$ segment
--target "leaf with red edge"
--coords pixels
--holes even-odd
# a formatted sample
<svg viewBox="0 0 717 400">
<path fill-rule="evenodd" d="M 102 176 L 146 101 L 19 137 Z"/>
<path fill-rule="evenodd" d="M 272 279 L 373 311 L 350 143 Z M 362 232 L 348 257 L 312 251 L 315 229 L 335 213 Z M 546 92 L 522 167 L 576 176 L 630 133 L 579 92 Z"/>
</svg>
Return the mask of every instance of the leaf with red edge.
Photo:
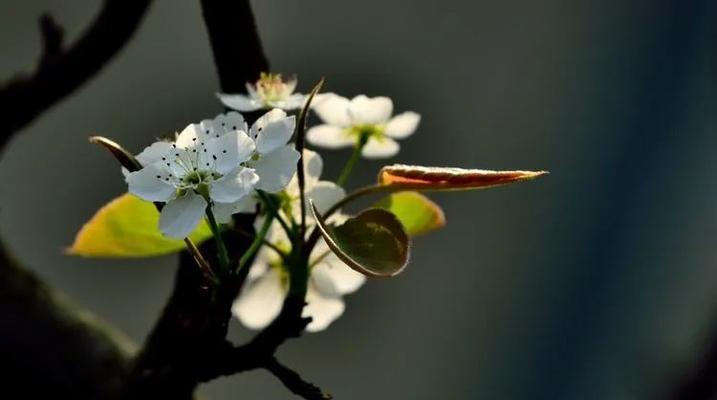
<svg viewBox="0 0 717 400">
<path fill-rule="evenodd" d="M 432 167 L 395 164 L 381 168 L 378 177 L 379 185 L 410 189 L 411 190 L 466 190 L 479 189 L 502 185 L 515 182 L 533 179 L 548 173 L 547 171 L 501 171 L 440 167 Z"/>
<path fill-rule="evenodd" d="M 347 220 L 342 225 L 336 226 L 327 225 L 316 209 L 315 205 L 311 202 L 311 209 L 320 232 L 329 247 L 337 257 L 353 269 L 365 275 L 376 277 L 389 277 L 394 276 L 401 272 L 407 264 L 409 259 L 410 240 L 398 218 L 391 212 L 378 208 L 370 208 Z"/>
</svg>

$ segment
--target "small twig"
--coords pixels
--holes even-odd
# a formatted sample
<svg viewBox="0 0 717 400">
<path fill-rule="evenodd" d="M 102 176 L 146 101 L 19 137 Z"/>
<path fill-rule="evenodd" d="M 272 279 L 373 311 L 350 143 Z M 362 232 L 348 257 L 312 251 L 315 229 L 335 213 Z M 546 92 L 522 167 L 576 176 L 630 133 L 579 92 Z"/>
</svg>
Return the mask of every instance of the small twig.
<svg viewBox="0 0 717 400">
<path fill-rule="evenodd" d="M 44 64 L 48 63 L 58 55 L 61 54 L 64 35 L 64 31 L 61 26 L 60 27 L 49 13 L 44 13 L 39 20 L 39 24 L 42 37 L 43 49 L 41 57 L 40 64 Z"/>
<path fill-rule="evenodd" d="M 329 394 L 324 392 L 318 387 L 311 383 L 306 381 L 296 372 L 281 364 L 276 358 L 272 357 L 265 366 L 265 369 L 272 373 L 276 377 L 293 393 L 307 400 L 324 400 L 334 398 Z"/>
<path fill-rule="evenodd" d="M 202 270 L 207 280 L 211 281 L 216 283 L 216 277 L 210 265 L 196 245 L 190 238 L 187 237 L 183 239 L 188 250 Z"/>
<path fill-rule="evenodd" d="M 297 165 L 297 175 L 300 197 L 300 219 L 299 240 L 297 244 L 301 247 L 305 238 L 306 224 L 305 172 L 304 155 L 305 139 L 307 124 L 307 118 L 310 107 L 313 100 L 316 95 L 320 90 L 326 80 L 322 77 L 312 90 L 308 97 L 307 97 L 297 120 L 295 140 L 295 147 L 300 155 Z"/>
<path fill-rule="evenodd" d="M 3 112 L 4 131 L 0 136 L 0 149 L 4 146 L 14 134 L 55 104 L 93 77 L 124 47 L 138 27 L 152 0 L 105 0 L 101 10 L 93 22 L 73 45 L 66 49 L 62 49 L 62 30 L 48 14 L 40 18 L 40 25 L 43 43 L 43 51 L 38 66 L 32 75 L 16 77 L 0 88 L 0 108 Z"/>
</svg>

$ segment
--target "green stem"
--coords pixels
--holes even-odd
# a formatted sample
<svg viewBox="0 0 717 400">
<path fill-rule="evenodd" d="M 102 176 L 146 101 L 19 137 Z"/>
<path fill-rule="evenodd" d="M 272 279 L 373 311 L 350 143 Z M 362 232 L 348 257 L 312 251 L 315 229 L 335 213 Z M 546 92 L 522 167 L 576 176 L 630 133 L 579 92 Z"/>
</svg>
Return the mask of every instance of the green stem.
<svg viewBox="0 0 717 400">
<path fill-rule="evenodd" d="M 344 186 L 348 179 L 353 169 L 359 160 L 361 155 L 362 150 L 368 141 L 369 135 L 362 133 L 349 159 L 343 168 L 337 180 L 337 186 Z"/>
<path fill-rule="evenodd" d="M 238 270 L 239 271 L 247 264 L 259 249 L 263 243 L 266 235 L 274 219 L 272 215 L 267 215 L 259 231 L 256 235 L 253 241 L 250 246 L 247 250 L 241 257 L 239 261 Z"/>
<path fill-rule="evenodd" d="M 279 211 L 278 206 L 271 197 L 270 195 L 260 190 L 257 190 L 257 193 L 271 216 L 278 220 L 282 227 L 287 233 L 288 237 L 292 237 L 293 231 L 287 224 L 285 220 L 279 215 Z"/>
<path fill-rule="evenodd" d="M 262 244 L 270 248 L 279 256 L 283 259 L 286 259 L 287 255 L 285 252 L 275 245 L 270 242 L 264 237 L 262 240 Z M 247 238 L 252 239 L 256 236 L 255 235 L 241 229 L 237 229 L 237 233 Z"/>
<path fill-rule="evenodd" d="M 206 210 L 206 214 L 207 220 L 213 235 L 215 239 L 218 253 L 218 259 L 223 271 L 228 271 L 230 261 L 228 252 L 223 240 L 221 237 L 221 233 L 219 227 L 213 214 L 210 206 Z"/>
</svg>

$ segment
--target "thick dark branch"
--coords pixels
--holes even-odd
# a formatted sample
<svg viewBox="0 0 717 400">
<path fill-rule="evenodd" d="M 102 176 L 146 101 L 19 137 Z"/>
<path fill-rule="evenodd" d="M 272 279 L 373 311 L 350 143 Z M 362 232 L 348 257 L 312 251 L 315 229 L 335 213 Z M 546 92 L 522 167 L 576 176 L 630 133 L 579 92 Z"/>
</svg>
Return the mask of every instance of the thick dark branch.
<svg viewBox="0 0 717 400">
<path fill-rule="evenodd" d="M 221 375 L 234 361 L 228 361 L 235 352 L 226 339 L 227 329 L 231 314 L 231 305 L 237 296 L 246 276 L 246 267 L 239 276 L 223 277 L 218 285 L 206 288 L 204 279 L 192 258 L 185 255 L 181 257 L 174 289 L 171 297 L 136 361 L 125 387 L 125 398 L 160 398 L 190 399 L 198 383 L 210 381 Z M 268 66 L 258 36 L 248 0 L 201 0 L 202 7 L 220 79 L 221 89 L 226 92 L 245 91 L 244 83 L 256 79 Z M 236 218 L 235 223 L 239 231 L 252 233 L 251 238 L 228 231 L 226 241 L 234 263 L 248 247 L 253 237 L 253 216 L 246 218 Z M 217 254 L 211 241 L 201 247 L 205 255 Z M 245 366 L 242 371 L 258 367 L 259 357 L 250 357 L 245 360 L 254 364 Z M 211 265 L 217 265 L 215 260 L 209 259 Z"/>
<path fill-rule="evenodd" d="M 246 92 L 245 83 L 257 80 L 261 72 L 269 71 L 269 63 L 263 51 L 259 35 L 249 0 L 200 0 L 219 78 L 221 90 L 226 93 L 235 93 Z"/>
<path fill-rule="evenodd" d="M 87 311 L 75 306 L 45 284 L 30 271 L 24 268 L 13 259 L 0 241 L 0 328 L 0 349 L 5 367 L 1 381 L 4 393 L 22 393 L 24 398 L 116 399 L 123 377 L 129 369 L 132 346 L 126 339 Z"/>
<path fill-rule="evenodd" d="M 709 400 L 717 398 L 717 330 L 713 330 L 708 347 L 704 351 L 699 353 L 703 357 L 697 357 L 695 365 L 691 365 L 689 369 L 680 374 L 673 390 L 664 400 Z"/>
<path fill-rule="evenodd" d="M 239 293 L 249 268 L 244 268 L 239 276 L 224 276 L 216 286 L 207 287 L 192 258 L 182 256 L 173 294 L 135 363 L 125 388 L 125 398 L 164 398 L 189 399 L 198 384 L 223 376 L 260 368 L 269 370 L 294 393 L 309 399 L 322 399 L 331 398 L 314 385 L 303 380 L 298 374 L 278 363 L 274 357 L 275 350 L 289 338 L 299 336 L 311 319 L 301 317 L 304 301 L 303 295 L 288 295 L 278 319 L 247 344 L 235 348 L 226 339 L 228 323 L 231 317 L 231 305 Z M 268 70 L 268 62 L 264 55 L 248 0 L 200 0 L 217 68 L 222 92 L 245 92 L 245 83 L 257 79 L 260 72 Z M 236 230 L 226 232 L 226 239 L 233 263 L 246 251 L 253 236 L 253 217 L 235 218 Z M 207 255 L 216 254 L 212 241 L 204 245 L 203 253 Z M 247 119 L 251 122 L 259 115 L 248 115 Z M 247 238 L 246 232 L 252 232 L 252 237 Z M 209 259 L 213 266 L 217 261 Z"/>
<path fill-rule="evenodd" d="M 40 20 L 40 26 L 43 43 L 43 50 L 38 67 L 32 75 L 16 77 L 0 89 L 0 110 L 3 110 L 2 119 L 5 124 L 5 130 L 0 135 L 0 148 L 4 147 L 13 134 L 23 128 L 45 111 L 93 77 L 129 40 L 145 14 L 152 0 L 105 0 L 103 7 L 91 26 L 87 28 L 82 36 L 68 49 L 62 50 L 62 30 L 48 14 L 43 15 Z"/>
</svg>

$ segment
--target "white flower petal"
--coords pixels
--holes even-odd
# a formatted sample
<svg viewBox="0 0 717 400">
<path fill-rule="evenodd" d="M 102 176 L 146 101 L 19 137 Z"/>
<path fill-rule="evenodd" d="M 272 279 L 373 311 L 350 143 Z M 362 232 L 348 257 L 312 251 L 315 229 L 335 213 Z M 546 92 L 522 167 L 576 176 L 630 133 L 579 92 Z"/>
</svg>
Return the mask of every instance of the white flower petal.
<svg viewBox="0 0 717 400">
<path fill-rule="evenodd" d="M 249 132 L 251 137 L 254 138 L 259 128 L 263 128 L 269 123 L 277 121 L 281 119 L 286 118 L 287 114 L 286 112 L 278 108 L 274 108 L 260 116 L 252 125 Z"/>
<path fill-rule="evenodd" d="M 377 138 L 372 136 L 362 150 L 362 155 L 367 158 L 386 158 L 391 157 L 397 154 L 400 148 L 399 144 L 393 139 L 387 137 Z"/>
<path fill-rule="evenodd" d="M 333 93 L 325 93 L 316 96 L 311 107 L 322 120 L 327 124 L 342 127 L 348 127 L 351 123 L 351 119 L 348 111 L 350 102 L 348 99 Z"/>
<path fill-rule="evenodd" d="M 302 94 L 293 94 L 285 99 L 276 101 L 272 103 L 273 106 L 284 110 L 290 110 L 297 109 L 302 107 L 305 101 L 307 96 Z"/>
<path fill-rule="evenodd" d="M 245 87 L 250 98 L 257 99 L 259 98 L 258 94 L 256 90 L 256 85 L 248 82 L 246 84 L 245 82 Z"/>
<path fill-rule="evenodd" d="M 388 121 L 393 111 L 393 104 L 391 99 L 387 97 L 381 96 L 370 98 L 364 95 L 360 95 L 353 98 L 349 105 L 348 112 L 352 120 L 353 124 L 381 124 Z"/>
<path fill-rule="evenodd" d="M 311 199 L 319 212 L 322 213 L 345 196 L 345 190 L 331 181 L 318 181 L 311 187 L 306 190 L 306 197 L 307 201 Z"/>
<path fill-rule="evenodd" d="M 386 136 L 398 139 L 406 138 L 414 133 L 421 119 L 420 114 L 408 111 L 397 115 L 390 119 L 386 126 L 384 131 Z"/>
<path fill-rule="evenodd" d="M 138 171 L 132 172 L 127 176 L 128 190 L 131 193 L 145 200 L 154 201 L 165 202 L 174 196 L 176 188 L 167 181 L 170 173 L 168 169 L 160 162 L 147 166 Z"/>
<path fill-rule="evenodd" d="M 336 297 L 354 292 L 360 288 L 366 281 L 366 277 L 347 266 L 336 256 L 332 253 L 330 253 L 314 266 L 311 272 L 311 278 L 318 291 L 327 297 Z M 317 257 L 330 249 L 324 243 L 324 246 L 317 245 L 316 249 L 312 254 L 318 254 Z"/>
<path fill-rule="evenodd" d="M 257 253 L 254 263 L 250 267 L 249 271 L 247 275 L 247 285 L 251 284 L 254 281 L 264 276 L 268 271 L 271 267 L 268 265 L 266 256 L 270 250 L 263 246 Z"/>
<path fill-rule="evenodd" d="M 158 141 L 147 147 L 135 157 L 143 167 L 157 162 L 162 160 L 162 157 L 166 157 L 169 153 L 172 148 L 172 143 L 167 141 Z"/>
<path fill-rule="evenodd" d="M 256 186 L 259 189 L 272 193 L 282 190 L 289 182 L 296 171 L 297 162 L 299 158 L 299 153 L 294 149 L 293 145 L 287 145 L 265 155 L 259 160 L 253 164 L 260 179 Z"/>
<path fill-rule="evenodd" d="M 220 114 L 215 117 L 214 121 L 215 125 L 216 125 L 222 129 L 224 133 L 237 130 L 245 132 L 248 130 L 248 126 L 243 116 L 239 113 L 235 111 L 231 111 L 224 114 Z"/>
<path fill-rule="evenodd" d="M 177 137 L 175 143 L 178 148 L 182 149 L 186 149 L 192 147 L 196 145 L 198 141 L 200 142 L 206 138 L 206 134 L 202 130 L 202 126 L 199 124 L 188 124 Z"/>
<path fill-rule="evenodd" d="M 228 203 L 217 202 L 215 201 L 212 208 L 216 219 L 221 223 L 229 223 L 232 215 L 239 213 L 255 213 L 258 200 L 251 194 L 245 196 L 234 202 Z"/>
<path fill-rule="evenodd" d="M 182 196 L 170 201 L 165 205 L 160 214 L 159 225 L 160 230 L 164 235 L 178 239 L 182 239 L 191 233 L 195 228 L 201 219 L 205 212 L 207 204 L 203 197 L 191 191 Z"/>
<path fill-rule="evenodd" d="M 294 131 L 296 121 L 294 116 L 286 117 L 286 113 L 279 109 L 274 109 L 258 119 L 252 126 L 250 132 L 251 137 L 255 139 L 256 143 L 256 150 L 261 154 L 266 154 L 271 152 L 282 146 L 286 145 L 291 137 Z"/>
<path fill-rule="evenodd" d="M 333 149 L 356 145 L 356 138 L 349 134 L 346 129 L 331 125 L 325 124 L 322 125 L 314 126 L 307 131 L 306 138 L 308 142 L 315 146 Z"/>
<path fill-rule="evenodd" d="M 251 192 L 258 181 L 259 177 L 252 168 L 248 168 L 240 167 L 211 183 L 209 195 L 212 200 L 223 203 L 229 203 L 234 202 L 247 195 Z"/>
<path fill-rule="evenodd" d="M 295 75 L 292 75 L 284 80 L 283 83 L 283 88 L 282 93 L 288 96 L 292 94 L 296 88 L 297 84 L 298 84 L 298 80 Z"/>
<path fill-rule="evenodd" d="M 208 140 L 205 144 L 205 148 L 202 154 L 207 156 L 206 159 L 218 172 L 224 174 L 236 168 L 241 163 L 250 159 L 255 149 L 255 145 L 245 132 L 234 130 L 219 137 Z M 204 168 L 204 165 L 199 166 Z"/>
<path fill-rule="evenodd" d="M 257 150 L 259 153 L 264 154 L 268 153 L 288 143 L 294 132 L 296 123 L 295 115 L 280 120 L 269 123 L 258 136 L 256 140 Z"/>
<path fill-rule="evenodd" d="M 243 112 L 249 112 L 257 110 L 263 108 L 263 105 L 258 101 L 246 95 L 238 94 L 232 94 L 234 95 L 217 93 L 217 96 L 224 105 L 229 108 Z"/>
<path fill-rule="evenodd" d="M 307 291 L 306 300 L 307 304 L 304 308 L 302 316 L 307 317 L 311 317 L 312 321 L 307 325 L 306 330 L 309 332 L 317 332 L 325 329 L 344 312 L 345 306 L 342 298 L 336 298 L 324 297 L 313 288 L 313 285 L 310 284 Z"/>
<path fill-rule="evenodd" d="M 213 202 L 212 207 L 212 212 L 217 222 L 223 224 L 229 223 L 231 221 L 231 217 L 234 213 L 235 203 L 227 203 Z"/>
<path fill-rule="evenodd" d="M 235 206 L 233 214 L 240 213 L 253 213 L 257 212 L 256 207 L 258 203 L 258 199 L 253 195 L 249 195 L 242 198 L 238 201 L 234 203 Z"/>
<path fill-rule="evenodd" d="M 305 190 L 310 190 L 319 180 L 323 167 L 323 162 L 319 154 L 313 151 L 305 149 L 303 154 L 304 158 L 305 180 Z M 292 197 L 297 198 L 300 194 L 299 192 L 298 177 L 296 173 L 284 190 Z"/>
<path fill-rule="evenodd" d="M 304 149 L 303 154 L 304 161 L 305 175 L 307 183 L 308 188 L 310 180 L 314 182 L 318 181 L 322 173 L 323 167 L 323 161 L 320 155 L 316 152 L 308 149 Z"/>
<path fill-rule="evenodd" d="M 278 315 L 281 309 L 286 292 L 281 282 L 281 277 L 277 268 L 269 268 L 264 275 L 247 285 L 232 306 L 232 314 L 239 319 L 243 325 L 251 329 L 260 329 L 265 327 L 271 323 Z"/>
<path fill-rule="evenodd" d="M 200 133 L 198 137 L 200 142 L 219 137 L 226 133 L 237 130 L 242 131 L 247 131 L 247 125 L 242 115 L 235 111 L 231 111 L 224 114 L 219 114 L 213 119 L 208 119 L 204 120 L 199 123 L 200 129 Z"/>
</svg>

